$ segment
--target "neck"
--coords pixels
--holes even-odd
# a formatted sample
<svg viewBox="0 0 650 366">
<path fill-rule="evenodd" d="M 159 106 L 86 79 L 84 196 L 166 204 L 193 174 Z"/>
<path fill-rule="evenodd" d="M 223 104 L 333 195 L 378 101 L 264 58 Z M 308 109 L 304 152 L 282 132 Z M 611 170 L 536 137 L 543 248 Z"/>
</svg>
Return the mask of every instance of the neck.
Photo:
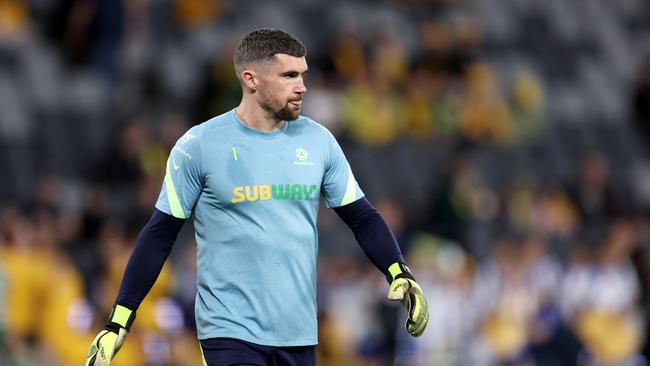
<svg viewBox="0 0 650 366">
<path fill-rule="evenodd" d="M 271 114 L 260 107 L 258 103 L 248 98 L 243 98 L 239 106 L 235 110 L 235 112 L 242 123 L 249 127 L 259 131 L 268 132 L 274 131 L 280 128 L 284 125 L 285 121 L 275 119 Z"/>
</svg>

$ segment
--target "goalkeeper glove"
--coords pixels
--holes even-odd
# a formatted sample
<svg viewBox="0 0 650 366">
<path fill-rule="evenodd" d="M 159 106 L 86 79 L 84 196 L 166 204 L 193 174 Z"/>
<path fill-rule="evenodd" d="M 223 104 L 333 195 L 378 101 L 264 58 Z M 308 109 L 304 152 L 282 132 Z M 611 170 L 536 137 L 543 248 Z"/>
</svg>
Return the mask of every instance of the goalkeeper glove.
<svg viewBox="0 0 650 366">
<path fill-rule="evenodd" d="M 419 337 L 424 331 L 427 325 L 429 317 L 427 301 L 421 289 L 405 264 L 399 262 L 395 262 L 390 266 L 388 270 L 392 279 L 387 297 L 389 300 L 398 301 L 405 307 L 408 313 L 408 317 L 405 325 L 408 332 L 415 337 Z"/>
<path fill-rule="evenodd" d="M 84 362 L 84 366 L 108 366 L 121 347 L 130 328 L 135 318 L 135 311 L 121 305 L 114 305 L 113 309 L 109 318 L 108 322 L 104 328 L 95 338 L 90 346 Z"/>
</svg>

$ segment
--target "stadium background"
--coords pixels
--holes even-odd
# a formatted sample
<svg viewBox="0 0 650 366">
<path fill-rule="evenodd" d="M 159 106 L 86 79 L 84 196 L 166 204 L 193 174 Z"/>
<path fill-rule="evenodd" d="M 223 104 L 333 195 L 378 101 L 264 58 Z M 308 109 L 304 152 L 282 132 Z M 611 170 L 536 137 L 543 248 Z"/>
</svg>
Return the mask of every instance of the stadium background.
<svg viewBox="0 0 650 366">
<path fill-rule="evenodd" d="M 361 252 L 350 233 L 330 210 L 321 210 L 319 271 L 320 365 L 646 365 L 650 261 L 650 4 L 642 0 L 435 0 L 383 1 L 87 0 L 0 0 L 0 345 L 0 365 L 78 365 L 108 313 L 137 233 L 149 216 L 160 188 L 168 150 L 185 129 L 236 106 L 241 94 L 230 63 L 233 47 L 242 35 L 262 25 L 283 28 L 297 35 L 307 45 L 310 70 L 303 113 L 325 124 L 337 136 L 364 191 L 388 220 L 430 302 L 431 321 L 423 338 L 414 340 L 402 330 L 403 311 L 384 300 L 387 284 Z M 194 244 L 190 225 L 186 225 L 160 278 L 139 311 L 135 325 L 114 365 L 200 365 L 192 313 L 195 285 Z"/>
</svg>

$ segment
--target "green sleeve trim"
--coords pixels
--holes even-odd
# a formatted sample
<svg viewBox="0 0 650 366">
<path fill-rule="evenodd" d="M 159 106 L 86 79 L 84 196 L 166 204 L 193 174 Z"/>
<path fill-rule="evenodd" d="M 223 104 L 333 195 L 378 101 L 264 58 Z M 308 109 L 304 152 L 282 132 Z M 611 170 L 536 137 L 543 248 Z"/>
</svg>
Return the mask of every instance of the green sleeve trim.
<svg viewBox="0 0 650 366">
<path fill-rule="evenodd" d="M 389 266 L 388 270 L 393 280 L 394 279 L 400 274 L 403 273 L 403 272 L 399 264 L 399 262 L 396 262 Z"/>
<path fill-rule="evenodd" d="M 341 202 L 341 206 L 343 206 L 353 202 L 356 200 L 356 182 L 350 166 L 348 163 L 348 180 L 345 194 Z"/>
<path fill-rule="evenodd" d="M 169 160 L 166 169 L 165 181 L 166 191 L 170 207 L 172 212 L 172 216 L 181 219 L 185 219 L 186 217 L 177 194 L 172 177 L 171 176 L 169 165 Z"/>
<path fill-rule="evenodd" d="M 133 311 L 121 305 L 116 305 L 113 311 L 112 317 L 111 317 L 110 321 L 118 324 L 123 327 L 128 329 L 130 324 L 129 325 L 129 320 L 131 317 Z"/>
</svg>

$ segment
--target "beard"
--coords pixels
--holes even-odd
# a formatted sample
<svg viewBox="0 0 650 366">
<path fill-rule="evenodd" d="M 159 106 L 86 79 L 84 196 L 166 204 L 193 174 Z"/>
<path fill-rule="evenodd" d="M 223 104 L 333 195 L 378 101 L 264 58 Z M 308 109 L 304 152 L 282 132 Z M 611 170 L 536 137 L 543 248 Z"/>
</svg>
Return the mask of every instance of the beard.
<svg viewBox="0 0 650 366">
<path fill-rule="evenodd" d="M 273 114 L 274 118 L 278 120 L 291 121 L 296 120 L 299 116 L 299 111 L 294 111 L 290 109 L 288 105 L 286 105 L 281 109 L 273 112 Z"/>
<path fill-rule="evenodd" d="M 275 120 L 282 121 L 291 121 L 296 120 L 299 116 L 300 110 L 295 111 L 290 108 L 288 102 L 281 108 L 279 109 L 273 105 L 273 100 L 270 98 L 264 98 L 260 103 L 260 105 L 264 110 L 272 115 Z"/>
</svg>

